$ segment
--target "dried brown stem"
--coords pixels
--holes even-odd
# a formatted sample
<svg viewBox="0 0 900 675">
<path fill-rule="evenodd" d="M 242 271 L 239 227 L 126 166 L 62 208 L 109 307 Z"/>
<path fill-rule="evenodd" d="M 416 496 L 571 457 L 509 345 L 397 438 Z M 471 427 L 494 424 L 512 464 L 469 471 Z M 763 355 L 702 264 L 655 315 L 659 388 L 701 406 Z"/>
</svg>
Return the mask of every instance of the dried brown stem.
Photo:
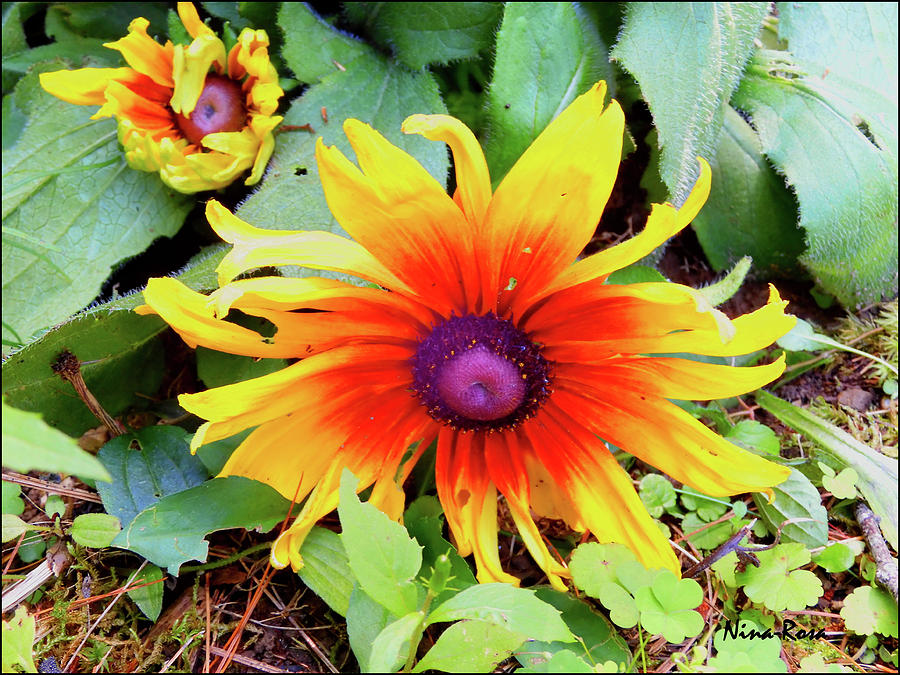
<svg viewBox="0 0 900 675">
<path fill-rule="evenodd" d="M 875 580 L 890 592 L 895 602 L 898 602 L 898 569 L 897 560 L 893 558 L 879 527 L 879 519 L 864 502 L 859 501 L 855 508 L 855 515 L 866 538 L 869 548 L 873 555 L 876 565 Z"/>
<path fill-rule="evenodd" d="M 72 384 L 77 394 L 88 408 L 108 429 L 112 437 L 126 433 L 124 426 L 107 413 L 87 387 L 81 374 L 79 361 L 75 355 L 66 350 L 61 353 L 51 367 L 53 371 L 66 381 Z"/>
</svg>

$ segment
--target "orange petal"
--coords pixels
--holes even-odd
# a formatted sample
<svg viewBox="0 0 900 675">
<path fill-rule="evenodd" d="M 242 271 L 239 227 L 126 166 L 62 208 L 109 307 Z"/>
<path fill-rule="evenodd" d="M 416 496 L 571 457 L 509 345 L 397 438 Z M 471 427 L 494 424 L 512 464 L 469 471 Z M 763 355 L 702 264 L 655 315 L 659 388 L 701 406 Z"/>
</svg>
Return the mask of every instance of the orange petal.
<svg viewBox="0 0 900 675">
<path fill-rule="evenodd" d="M 519 445 L 528 442 L 524 436 L 520 439 L 510 433 L 496 433 L 485 436 L 485 458 L 490 477 L 500 492 L 505 498 L 520 536 L 529 552 L 544 572 L 553 587 L 563 592 L 568 590 L 560 577 L 569 577 L 567 569 L 552 556 L 544 542 L 530 514 L 530 504 L 529 475 Z"/>
<path fill-rule="evenodd" d="M 624 389 L 589 387 L 582 383 L 572 384 L 558 379 L 553 397 L 558 406 L 577 418 L 594 433 L 689 486 L 711 496 L 726 496 L 746 492 L 765 490 L 784 481 L 790 473 L 789 469 L 759 457 L 723 439 L 677 406 L 657 396 L 641 394 Z"/>
<path fill-rule="evenodd" d="M 575 421 L 572 410 L 557 404 L 557 391 L 537 415 L 522 426 L 539 458 L 579 512 L 583 522 L 601 543 L 621 543 L 629 547 L 646 568 L 667 568 L 680 576 L 680 566 L 668 542 L 638 497 L 627 474 L 618 464 L 602 441 Z"/>
<path fill-rule="evenodd" d="M 500 581 L 518 585 L 519 580 L 503 571 L 498 554 L 496 496 L 496 488 L 490 480 L 485 462 L 483 433 L 462 433 L 443 426 L 439 432 L 435 472 L 435 477 L 439 497 L 461 556 L 474 554 L 478 570 L 477 577 L 480 583 Z"/>
<path fill-rule="evenodd" d="M 113 116 L 131 121 L 134 127 L 138 130 L 155 134 L 175 132 L 174 120 L 170 111 L 164 106 L 145 98 L 123 83 L 116 81 L 111 81 L 106 90 L 106 101 L 94 117 Z"/>
<path fill-rule="evenodd" d="M 689 400 L 709 400 L 726 398 L 743 394 L 759 388 L 777 379 L 785 369 L 785 358 L 783 354 L 779 359 L 767 365 L 748 367 L 737 367 L 704 363 L 680 358 L 612 358 L 598 365 L 572 364 L 557 363 L 556 374 L 559 379 L 589 385 L 602 383 L 605 389 L 616 390 L 627 389 L 634 393 L 650 393 L 662 398 Z"/>
<path fill-rule="evenodd" d="M 78 105 L 103 105 L 106 100 L 105 93 L 110 82 L 126 79 L 137 74 L 131 68 L 123 67 L 121 68 L 84 68 L 72 70 L 62 70 L 40 74 L 39 79 L 42 88 L 54 96 L 64 101 Z"/>
<path fill-rule="evenodd" d="M 367 390 L 374 397 L 394 389 L 405 390 L 412 384 L 409 363 L 412 353 L 408 348 L 388 345 L 348 345 L 317 354 L 268 375 L 194 394 L 184 394 L 179 397 L 180 404 L 187 410 L 209 421 L 198 430 L 192 442 L 192 449 L 288 414 L 319 398 L 323 387 L 329 383 L 341 387 L 359 387 Z"/>
<path fill-rule="evenodd" d="M 296 231 L 268 230 L 254 227 L 239 219 L 215 200 L 207 202 L 206 215 L 212 227 L 220 237 L 235 246 L 217 267 L 220 284 L 224 284 L 240 274 L 254 268 L 269 266 L 294 265 L 316 269 L 326 269 L 345 273 L 365 279 L 396 291 L 411 293 L 409 289 L 358 243 L 329 232 L 319 231 L 304 232 Z"/>
<path fill-rule="evenodd" d="M 128 64 L 137 71 L 149 77 L 158 84 L 170 88 L 174 87 L 174 81 L 172 76 L 173 68 L 173 45 L 169 41 L 163 47 L 146 33 L 150 22 L 142 16 L 131 21 L 128 35 L 112 43 L 104 43 L 105 47 L 120 51 Z"/>
<path fill-rule="evenodd" d="M 488 166 L 482 150 L 476 138 L 469 128 L 459 120 L 449 115 L 429 115 L 417 114 L 409 117 L 402 123 L 402 132 L 409 134 L 414 133 L 419 134 L 431 140 L 445 142 L 451 149 L 453 156 L 459 202 L 474 232 L 480 231 L 491 197 L 491 186 Z"/>
<path fill-rule="evenodd" d="M 356 153 L 362 171 L 358 170 L 336 147 L 326 148 L 320 140 L 317 144 L 316 155 L 324 192 L 330 209 L 344 229 L 418 295 L 428 298 L 434 309 L 447 317 L 452 310 L 462 314 L 468 306 L 463 286 L 473 278 L 473 273 L 461 264 L 462 260 L 471 261 L 472 244 L 467 222 L 457 206 L 441 187 L 416 160 L 390 143 L 370 127 L 356 120 L 346 120 L 344 129 Z M 476 285 L 469 283 L 474 293 Z"/>
<path fill-rule="evenodd" d="M 586 93 L 578 97 L 549 124 L 511 169 L 494 194 L 486 216 L 489 239 L 485 298 L 492 302 L 499 290 L 503 298 L 499 306 L 503 311 L 515 296 L 527 297 L 542 289 L 574 260 L 591 238 L 611 192 L 618 170 L 624 126 L 624 116 L 618 103 L 614 101 L 604 108 L 606 85 L 600 81 Z M 500 290 L 512 285 L 510 279 L 515 279 L 515 293 L 504 293 Z"/>
</svg>

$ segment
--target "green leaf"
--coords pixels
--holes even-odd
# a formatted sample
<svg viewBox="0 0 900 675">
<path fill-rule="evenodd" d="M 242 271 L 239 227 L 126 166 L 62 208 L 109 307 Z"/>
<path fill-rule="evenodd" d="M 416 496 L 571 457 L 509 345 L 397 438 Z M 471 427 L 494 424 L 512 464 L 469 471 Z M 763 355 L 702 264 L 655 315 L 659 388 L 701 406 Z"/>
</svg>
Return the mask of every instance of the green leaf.
<svg viewBox="0 0 900 675">
<path fill-rule="evenodd" d="M 776 499 L 770 504 L 765 494 L 753 493 L 754 501 L 766 526 L 773 532 L 778 530 L 785 521 L 792 520 L 782 530 L 782 540 L 802 543 L 810 548 L 823 546 L 827 539 L 827 514 L 818 491 L 806 477 L 796 469 L 792 469 L 790 475 L 786 481 L 772 488 Z M 757 402 L 761 392 L 757 392 Z"/>
<path fill-rule="evenodd" d="M 103 40 L 91 38 L 77 38 L 32 48 L 25 48 L 17 53 L 4 54 L 2 64 L 3 70 L 24 75 L 31 67 L 40 62 L 61 59 L 68 65 L 74 68 L 102 65 L 112 67 L 123 65 L 120 53 L 103 46 Z"/>
<path fill-rule="evenodd" d="M 853 468 L 847 467 L 842 470 L 837 474 L 827 465 L 820 462 L 818 464 L 823 472 L 822 483 L 824 488 L 828 490 L 834 496 L 840 499 L 854 499 L 858 496 L 857 491 L 855 486 L 859 478 L 857 473 Z"/>
<path fill-rule="evenodd" d="M 898 637 L 898 610 L 896 604 L 889 595 L 880 589 L 869 586 L 863 586 L 854 590 L 850 595 L 845 598 L 843 607 L 840 613 L 845 623 L 846 628 L 858 634 L 870 635 L 876 632 L 888 637 Z"/>
<path fill-rule="evenodd" d="M 800 258 L 821 288 L 834 296 L 847 308 L 897 294 L 897 231 L 896 208 L 898 171 L 896 126 L 887 131 L 879 120 L 896 116 L 897 104 L 859 82 L 844 80 L 832 72 L 825 78 L 808 75 L 810 68 L 785 52 L 761 52 L 755 57 L 734 97 L 734 104 L 751 113 L 765 153 L 793 186 L 800 208 L 800 226 L 806 231 L 807 252 Z"/>
<path fill-rule="evenodd" d="M 631 3 L 627 5 L 625 24 L 612 55 L 637 81 L 653 115 L 661 149 L 660 174 L 676 204 L 681 204 L 693 185 L 698 171 L 697 156 L 711 158 L 718 143 L 724 109 L 741 76 L 741 72 L 753 49 L 753 41 L 767 12 L 767 4 L 762 2 L 742 3 Z"/>
<path fill-rule="evenodd" d="M 28 523 L 24 522 L 19 516 L 6 513 L 2 513 L 2 543 L 8 542 L 19 537 L 29 530 Z"/>
<path fill-rule="evenodd" d="M 71 528 L 68 533 L 77 544 L 90 548 L 104 548 L 109 546 L 121 530 L 121 524 L 118 518 L 105 513 L 80 514 L 74 518 Z"/>
<path fill-rule="evenodd" d="M 281 3 L 277 21 L 285 36 L 285 42 L 282 55 L 287 65 L 301 82 L 314 83 L 326 76 L 352 66 L 355 60 L 361 58 L 377 59 L 374 51 L 369 46 L 355 38 L 336 30 L 313 12 L 306 3 Z"/>
<path fill-rule="evenodd" d="M 772 429 L 761 423 L 751 420 L 742 420 L 725 434 L 725 438 L 741 447 L 758 451 L 776 457 L 780 454 L 780 444 L 777 436 Z"/>
<path fill-rule="evenodd" d="M 434 609 L 427 619 L 427 624 L 465 619 L 474 619 L 489 622 L 506 628 L 527 638 L 549 641 L 571 642 L 575 639 L 562 620 L 559 611 L 538 599 L 533 591 L 517 588 L 505 583 L 489 583 L 467 588 Z"/>
<path fill-rule="evenodd" d="M 136 571 L 129 578 L 130 584 L 141 587 L 129 589 L 127 594 L 147 618 L 155 622 L 158 618 L 162 609 L 164 585 L 161 581 L 165 575 L 161 569 L 155 565 L 147 563 L 142 569 Z M 139 586 L 153 581 L 159 582 L 143 586 Z"/>
<path fill-rule="evenodd" d="M 21 487 L 17 484 L 3 480 L 2 483 L 2 514 L 21 515 L 24 511 L 24 503 L 20 496 L 21 492 Z"/>
<path fill-rule="evenodd" d="M 92 302 L 115 263 L 144 251 L 155 238 L 176 233 L 194 202 L 165 186 L 157 175 L 128 169 L 118 143 L 114 120 L 89 120 L 95 109 L 90 106 L 76 106 L 57 99 L 40 89 L 37 72 L 32 72 L 15 86 L 15 103 L 30 119 L 16 146 L 3 151 L 2 196 L 3 238 L 3 338 L 9 343 L 21 343 L 41 329 L 55 324 Z M 10 229 L 36 239 L 37 243 L 9 233 Z M 49 63 L 41 68 L 53 69 Z"/>
<path fill-rule="evenodd" d="M 567 662 L 577 665 L 576 661 L 556 661 L 556 655 L 567 654 L 578 662 L 601 663 L 611 661 L 619 664 L 626 665 L 631 662 L 631 654 L 627 644 L 605 617 L 583 601 L 576 598 L 569 594 L 545 587 L 535 588 L 536 597 L 560 610 L 562 618 L 578 642 L 561 642 L 529 641 L 526 649 L 521 650 L 515 657 L 524 666 L 539 669 L 535 672 L 569 672 L 569 670 L 539 670 L 544 667 L 555 667 Z M 549 665 L 549 661 L 553 661 L 555 665 Z"/>
<path fill-rule="evenodd" d="M 10 2 L 2 4 L 2 57 L 28 49 L 23 24 L 25 17 L 22 11 L 26 3 L 18 2 Z M 17 78 L 14 73 L 7 73 L 5 67 L 2 76 L 2 89 L 4 94 L 13 86 Z M 6 98 L 4 95 L 4 109 L 3 113 L 4 131 L 3 149 L 7 148 L 6 139 Z"/>
<path fill-rule="evenodd" d="M 810 351 L 812 352 L 821 351 L 828 348 L 831 341 L 828 337 L 817 333 L 810 323 L 802 319 L 798 319 L 796 325 L 786 334 L 776 341 L 779 346 L 788 351 Z"/>
<path fill-rule="evenodd" d="M 451 61 L 474 58 L 492 45 L 494 33 L 503 11 L 503 4 L 495 2 L 436 3 L 422 2 L 384 3 L 366 25 L 375 40 L 394 49 L 399 61 L 414 69 L 419 69 L 429 64 L 445 64 Z"/>
<path fill-rule="evenodd" d="M 53 519 L 58 514 L 61 518 L 65 513 L 66 509 L 66 505 L 62 498 L 58 495 L 48 495 L 44 507 L 44 511 L 48 518 Z"/>
<path fill-rule="evenodd" d="M 378 634 L 373 643 L 368 663 L 365 672 L 384 673 L 396 671 L 398 664 L 403 662 L 410 649 L 410 641 L 420 633 L 423 616 L 421 611 L 414 611 L 389 624 Z"/>
<path fill-rule="evenodd" d="M 320 527 L 313 527 L 303 544 L 301 554 L 304 564 L 298 573 L 303 582 L 315 593 L 327 603 L 331 609 L 346 617 L 355 580 L 349 565 L 347 554 L 338 534 Z"/>
<path fill-rule="evenodd" d="M 671 482 L 661 475 L 652 473 L 644 476 L 641 480 L 639 486 L 639 495 L 644 505 L 653 517 L 658 518 L 663 514 L 664 510 L 675 506 L 677 495 Z"/>
<path fill-rule="evenodd" d="M 858 441 L 847 433 L 806 410 L 782 400 L 760 389 L 756 394 L 757 403 L 785 424 L 795 429 L 814 441 L 817 447 L 816 452 L 831 458 L 841 466 L 851 466 L 858 474 L 857 488 L 874 512 L 880 519 L 880 526 L 886 538 L 896 550 L 898 546 L 898 507 L 896 498 L 898 479 L 897 462 L 879 453 Z"/>
<path fill-rule="evenodd" d="M 431 496 L 424 496 L 415 500 L 407 509 L 404 515 L 404 525 L 411 536 L 413 536 L 423 548 L 423 560 L 421 574 L 434 567 L 439 556 L 447 554 L 451 567 L 451 577 L 444 592 L 438 595 L 432 603 L 436 606 L 460 590 L 475 585 L 477 581 L 470 567 L 452 546 L 442 537 L 443 525 L 443 513 L 438 499 Z"/>
<path fill-rule="evenodd" d="M 692 579 L 677 579 L 669 569 L 664 571 L 655 577 L 651 585 L 637 589 L 635 601 L 641 614 L 641 626 L 652 634 L 662 634 L 669 643 L 680 643 L 688 637 L 695 637 L 702 631 L 704 624 L 703 617 L 693 609 L 703 603 L 703 592 L 699 584 Z"/>
<path fill-rule="evenodd" d="M 47 423 L 71 435 L 78 435 L 98 424 L 97 420 L 77 398 L 73 388 L 52 371 L 51 366 L 63 350 L 71 351 L 82 363 L 81 372 L 87 387 L 111 415 L 118 415 L 139 400 L 138 393 L 148 398 L 156 393 L 163 376 L 164 355 L 162 345 L 154 338 L 167 328 L 165 323 L 157 316 L 140 316 L 129 311 L 111 311 L 98 309 L 78 316 L 47 333 L 10 356 L 3 364 L 3 394 L 7 401 L 16 407 L 41 413 Z"/>
<path fill-rule="evenodd" d="M 346 617 L 347 623 L 347 632 L 351 648 L 361 669 L 365 672 L 369 663 L 374 641 L 384 628 L 399 618 L 369 596 L 356 583 L 351 593 Z"/>
<path fill-rule="evenodd" d="M 454 673 L 491 673 L 496 665 L 510 656 L 525 640 L 522 635 L 492 622 L 475 620 L 464 620 L 453 624 L 446 629 L 427 653 L 416 665 L 411 672 L 422 672 L 428 670 L 435 670 Z"/>
<path fill-rule="evenodd" d="M 74 439 L 47 425 L 38 414 L 26 412 L 7 405 L 5 398 L 2 403 L 2 426 L 3 466 L 20 473 L 27 473 L 33 470 L 68 473 L 82 477 L 103 481 L 110 481 L 110 475 L 97 458 L 82 450 Z"/>
<path fill-rule="evenodd" d="M 713 641 L 717 655 L 709 659 L 708 664 L 716 672 L 728 673 L 732 672 L 787 673 L 787 666 L 779 657 L 781 649 L 781 641 L 776 637 L 761 637 L 763 630 L 761 626 L 749 621 L 741 621 L 738 626 L 731 625 L 731 632 L 726 628 L 716 631 Z"/>
<path fill-rule="evenodd" d="M 98 484 L 97 489 L 107 512 L 118 519 L 126 529 L 138 514 L 167 496 L 175 494 L 201 484 L 209 477 L 203 463 L 189 452 L 190 434 L 181 428 L 172 426 L 150 426 L 112 439 L 99 450 L 98 457 L 112 476 L 112 483 Z"/>
<path fill-rule="evenodd" d="M 709 522 L 717 519 L 723 515 L 728 509 L 728 505 L 718 498 L 714 498 L 694 490 L 688 486 L 683 486 L 680 491 L 680 499 L 683 506 L 690 511 L 696 511 L 698 516 L 704 521 Z"/>
<path fill-rule="evenodd" d="M 802 543 L 781 544 L 769 550 L 760 551 L 756 554 L 760 562 L 760 567 L 748 566 L 746 570 L 735 575 L 738 584 L 743 585 L 745 593 L 753 602 L 760 602 L 773 611 L 799 611 L 816 603 L 823 593 L 822 585 L 816 575 L 809 571 L 795 569 L 810 562 L 810 553 Z"/>
<path fill-rule="evenodd" d="M 358 481 L 346 468 L 341 478 L 338 512 L 342 528 L 341 540 L 347 553 L 349 565 L 361 588 L 372 598 L 398 616 L 404 616 L 418 609 L 418 588 L 412 581 L 420 569 L 422 560 L 421 547 L 409 537 L 405 529 L 371 504 L 361 504 L 355 492 Z"/>
<path fill-rule="evenodd" d="M 791 276 L 799 272 L 798 258 L 805 248 L 802 231 L 798 226 L 797 206 L 793 196 L 786 186 L 783 177 L 779 176 L 763 156 L 760 140 L 751 126 L 730 106 L 725 106 L 723 130 L 715 153 L 707 156 L 712 170 L 712 188 L 706 203 L 692 223 L 703 250 L 714 269 L 721 272 L 743 256 L 752 257 L 755 273 L 763 278 Z"/>
<path fill-rule="evenodd" d="M 202 347 L 196 349 L 197 371 L 199 377 L 208 388 L 218 387 L 259 377 L 281 370 L 289 364 L 286 359 L 263 358 L 257 359 L 250 357 L 231 354 Z"/>
<path fill-rule="evenodd" d="M 167 2 L 149 2 L 140 4 L 139 12 L 135 12 L 135 7 L 132 3 L 110 2 L 92 2 L 90 3 L 55 3 L 50 6 L 46 22 L 46 30 L 48 35 L 59 40 L 77 39 L 79 37 L 91 37 L 109 39 L 117 39 L 126 35 L 129 24 L 137 16 L 142 16 L 150 20 L 149 35 L 165 35 Z"/>
<path fill-rule="evenodd" d="M 585 660 L 580 658 L 570 651 L 566 650 L 553 653 L 547 652 L 535 653 L 533 644 L 529 643 L 528 648 L 530 663 L 515 672 L 520 673 L 592 673 L 596 672 Z M 521 663 L 522 655 L 517 655 Z M 611 672 L 619 672 L 617 668 Z"/>
<path fill-rule="evenodd" d="M 604 46 L 589 16 L 574 3 L 507 3 L 497 37 L 494 70 L 486 101 L 488 132 L 484 147 L 493 183 L 497 184 L 550 121 L 578 96 L 588 90 L 597 80 L 604 79 L 611 88 L 615 79 Z"/>
<path fill-rule="evenodd" d="M 573 580 L 576 586 L 592 597 L 596 597 L 602 583 L 617 582 L 616 569 L 623 563 L 636 561 L 636 557 L 632 551 L 622 544 L 602 544 L 592 542 L 579 545 L 572 555 L 569 565 Z"/>
<path fill-rule="evenodd" d="M 642 265 L 634 264 L 615 271 L 610 274 L 607 280 L 607 284 L 628 284 L 650 282 L 664 282 L 668 280 L 656 269 Z"/>
<path fill-rule="evenodd" d="M 216 478 L 200 485 L 163 498 L 137 515 L 112 544 L 136 552 L 161 567 L 167 568 L 170 574 L 177 575 L 180 565 L 189 560 L 205 561 L 208 553 L 208 543 L 204 538 L 208 533 L 229 528 L 259 529 L 262 533 L 268 531 L 284 518 L 289 506 L 289 502 L 268 485 L 242 477 L 232 476 L 225 478 Z"/>
<path fill-rule="evenodd" d="M 723 278 L 709 285 L 698 289 L 700 294 L 713 306 L 718 306 L 730 299 L 738 292 L 746 277 L 752 263 L 752 259 L 748 256 L 744 256 L 734 264 L 733 269 Z"/>
<path fill-rule="evenodd" d="M 35 639 L 35 627 L 36 623 L 34 617 L 28 614 L 25 606 L 19 606 L 10 622 L 2 621 L 2 671 L 6 673 L 15 672 L 16 667 L 21 668 L 24 672 L 37 673 L 38 671 L 33 660 L 32 651 L 32 645 Z"/>
<path fill-rule="evenodd" d="M 813 561 L 823 568 L 828 572 L 833 574 L 846 571 L 852 567 L 856 557 L 853 551 L 849 547 L 842 543 L 838 542 L 832 542 L 823 550 L 812 556 Z"/>
</svg>

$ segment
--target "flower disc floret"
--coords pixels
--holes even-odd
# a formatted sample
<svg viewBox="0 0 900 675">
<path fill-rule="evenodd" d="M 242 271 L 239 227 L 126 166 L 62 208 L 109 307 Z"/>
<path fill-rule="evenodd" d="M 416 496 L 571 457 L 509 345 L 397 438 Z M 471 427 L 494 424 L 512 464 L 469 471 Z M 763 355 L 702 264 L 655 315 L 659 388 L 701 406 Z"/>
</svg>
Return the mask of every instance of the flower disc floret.
<svg viewBox="0 0 900 675">
<path fill-rule="evenodd" d="M 483 316 L 469 315 L 459 317 L 455 316 L 433 327 L 430 333 L 418 346 L 413 362 L 414 390 L 431 417 L 455 429 L 494 431 L 513 428 L 533 414 L 550 393 L 550 366 L 541 354 L 539 347 L 510 321 L 489 313 Z"/>
<path fill-rule="evenodd" d="M 222 41 L 200 18 L 191 2 L 178 3 L 178 13 L 193 42 L 187 45 L 160 44 L 148 35 L 149 20 L 139 17 L 130 22 L 128 35 L 103 46 L 119 51 L 130 67 L 65 70 L 40 74 L 41 87 L 55 96 L 73 104 L 102 106 L 92 119 L 112 116 L 118 120 L 118 137 L 130 167 L 139 170 L 159 173 L 162 180 L 176 191 L 187 193 L 223 188 L 250 169 L 245 185 L 257 184 L 274 149 L 273 131 L 283 118 L 273 114 L 283 93 L 268 54 L 269 41 L 265 31 L 245 28 L 229 52 Z"/>
</svg>

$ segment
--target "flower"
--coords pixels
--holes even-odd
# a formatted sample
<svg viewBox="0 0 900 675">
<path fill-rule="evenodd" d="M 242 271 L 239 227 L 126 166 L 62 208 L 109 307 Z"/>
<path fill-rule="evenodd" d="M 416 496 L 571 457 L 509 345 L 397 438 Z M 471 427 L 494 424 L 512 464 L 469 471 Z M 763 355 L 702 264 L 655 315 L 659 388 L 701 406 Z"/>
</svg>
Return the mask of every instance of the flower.
<svg viewBox="0 0 900 675">
<path fill-rule="evenodd" d="M 177 12 L 193 41 L 188 45 L 159 44 L 146 33 L 150 22 L 142 17 L 132 20 L 127 36 L 104 46 L 119 51 L 130 67 L 64 70 L 40 74 L 41 86 L 52 95 L 75 105 L 102 105 L 92 119 L 112 116 L 118 118 L 118 135 L 129 165 L 136 170 L 159 172 L 163 181 L 178 192 L 189 193 L 226 187 L 248 169 L 252 170 L 245 184 L 257 184 L 274 149 L 273 129 L 284 119 L 273 114 L 283 93 L 278 83 L 278 74 L 268 59 L 268 37 L 265 31 L 245 28 L 227 55 L 224 43 L 200 19 L 192 3 L 180 1 Z"/>
<path fill-rule="evenodd" d="M 317 161 L 328 206 L 355 241 L 330 233 L 255 229 L 212 200 L 206 214 L 217 234 L 235 246 L 218 267 L 220 287 L 207 298 L 170 278 L 149 280 L 141 313 L 158 313 L 190 344 L 256 357 L 301 358 L 280 372 L 179 398 L 183 407 L 207 420 L 193 437 L 192 448 L 256 427 L 229 459 L 221 475 L 240 475 L 266 482 L 286 497 L 308 498 L 295 522 L 277 540 L 270 555 L 273 566 L 301 568 L 300 544 L 317 520 L 336 507 L 340 474 L 345 466 L 360 478 L 359 489 L 373 485 L 370 501 L 396 519 L 403 513 L 403 481 L 428 444 L 437 439 L 435 475 L 438 493 L 460 554 L 474 554 L 480 582 L 517 580 L 502 569 L 497 546 L 497 495 L 503 496 L 523 542 L 555 587 L 562 588 L 568 569 L 549 552 L 531 514 L 564 519 L 574 529 L 629 546 L 645 566 L 680 570 L 677 558 L 602 438 L 713 497 L 767 489 L 785 480 L 790 471 L 725 441 L 667 399 L 718 399 L 754 390 L 781 375 L 785 360 L 754 367 L 732 367 L 655 354 L 743 355 L 765 347 L 795 325 L 774 288 L 765 307 L 731 321 L 691 288 L 671 283 L 606 284 L 608 274 L 640 259 L 688 224 L 708 197 L 711 169 L 701 159 L 699 179 L 682 207 L 654 205 L 644 230 L 626 242 L 573 262 L 592 236 L 613 187 L 621 152 L 625 116 L 615 100 L 604 108 L 606 85 L 600 81 L 553 120 L 512 168 L 493 194 L 485 158 L 472 132 L 447 115 L 412 115 L 402 130 L 448 143 L 453 153 L 458 188 L 452 199 L 416 160 L 364 123 L 350 119 L 343 125 L 362 170 L 335 148 L 317 142 Z M 251 268 L 292 265 L 351 274 L 382 288 L 360 287 L 331 279 L 267 277 L 234 279 Z M 271 339 L 225 320 L 231 309 L 271 321 L 278 330 Z"/>
</svg>

